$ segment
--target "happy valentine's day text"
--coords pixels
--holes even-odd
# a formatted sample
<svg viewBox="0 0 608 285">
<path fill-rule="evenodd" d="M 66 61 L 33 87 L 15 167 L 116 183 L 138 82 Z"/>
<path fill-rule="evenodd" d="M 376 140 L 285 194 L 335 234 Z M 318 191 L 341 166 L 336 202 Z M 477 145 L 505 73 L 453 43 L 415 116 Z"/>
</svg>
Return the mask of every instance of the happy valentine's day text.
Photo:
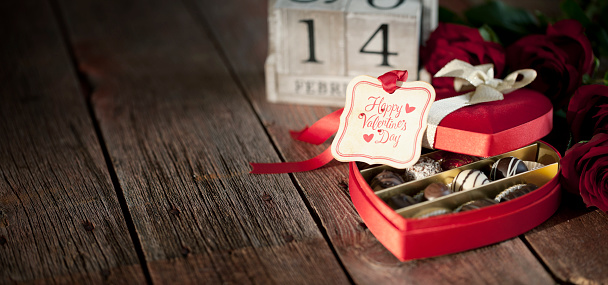
<svg viewBox="0 0 608 285">
<path fill-rule="evenodd" d="M 398 144 L 401 137 L 400 131 L 406 131 L 407 128 L 405 119 L 398 120 L 404 110 L 406 114 L 411 112 L 416 108 L 402 105 L 385 103 L 383 96 L 374 97 L 374 96 L 368 97 L 369 104 L 366 105 L 364 109 L 367 113 L 363 113 L 359 114 L 358 118 L 363 120 L 363 128 L 370 128 L 375 131 L 378 131 L 379 138 L 374 141 L 375 144 L 393 142 L 393 148 L 397 147 Z"/>
</svg>

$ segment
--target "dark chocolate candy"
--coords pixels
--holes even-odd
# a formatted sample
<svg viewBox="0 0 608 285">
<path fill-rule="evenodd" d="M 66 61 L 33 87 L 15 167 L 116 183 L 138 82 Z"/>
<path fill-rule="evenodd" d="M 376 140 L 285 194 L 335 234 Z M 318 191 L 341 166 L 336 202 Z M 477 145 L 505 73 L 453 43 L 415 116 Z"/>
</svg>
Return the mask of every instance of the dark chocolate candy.
<svg viewBox="0 0 608 285">
<path fill-rule="evenodd" d="M 504 190 L 496 196 L 494 200 L 497 202 L 503 202 L 511 200 L 524 195 L 538 188 L 539 187 L 534 184 L 530 183 L 526 184 L 518 184 L 510 187 Z"/>
<path fill-rule="evenodd" d="M 426 218 L 450 213 L 453 212 L 449 209 L 442 207 L 430 207 L 422 210 L 417 213 L 412 217 L 415 218 Z"/>
<path fill-rule="evenodd" d="M 405 182 L 401 176 L 394 172 L 386 170 L 383 171 L 376 175 L 372 180 L 370 184 L 371 188 L 375 191 L 377 191 L 391 187 L 396 186 Z"/>
<path fill-rule="evenodd" d="M 411 196 L 401 193 L 399 193 L 388 198 L 386 202 L 390 207 L 394 209 L 398 209 L 410 206 L 417 203 L 416 202 Z"/>
<path fill-rule="evenodd" d="M 453 180 L 451 187 L 451 190 L 454 192 L 464 191 L 469 190 L 482 185 L 486 184 L 490 182 L 487 177 L 482 171 L 474 169 L 469 169 L 460 172 Z"/>
<path fill-rule="evenodd" d="M 425 178 L 438 173 L 442 172 L 440 164 L 436 161 L 428 157 L 421 157 L 414 165 L 405 169 L 404 177 L 405 181 L 411 181 L 420 179 Z"/>
<path fill-rule="evenodd" d="M 413 196 L 414 200 L 418 203 L 426 201 L 426 198 L 424 196 L 424 190 L 423 190 L 419 192 Z"/>
<path fill-rule="evenodd" d="M 496 180 L 513 176 L 517 174 L 522 173 L 528 170 L 527 166 L 523 163 L 523 161 L 517 158 L 513 157 L 507 157 L 497 160 L 493 165 L 490 174 L 490 179 Z"/>
<path fill-rule="evenodd" d="M 498 203 L 495 200 L 487 198 L 482 198 L 484 199 L 479 199 L 470 201 L 458 207 L 454 212 L 461 212 L 473 210 L 478 209 L 496 204 Z"/>
<path fill-rule="evenodd" d="M 430 183 L 424 190 L 424 197 L 425 199 L 430 201 L 443 196 L 451 194 L 452 192 L 445 184 L 441 183 Z"/>
<path fill-rule="evenodd" d="M 377 165 L 372 165 L 364 162 L 360 162 L 358 160 L 356 163 L 358 169 L 361 170 L 362 170 L 370 168 L 377 166 L 379 165 L 375 164 Z"/>
</svg>

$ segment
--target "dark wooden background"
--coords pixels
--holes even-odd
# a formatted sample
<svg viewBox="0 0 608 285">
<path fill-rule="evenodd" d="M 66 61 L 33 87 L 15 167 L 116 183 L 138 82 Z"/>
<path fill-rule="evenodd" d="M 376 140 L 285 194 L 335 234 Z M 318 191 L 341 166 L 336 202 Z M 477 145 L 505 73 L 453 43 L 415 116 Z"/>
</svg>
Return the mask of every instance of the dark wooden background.
<svg viewBox="0 0 608 285">
<path fill-rule="evenodd" d="M 323 151 L 328 145 L 315 146 L 291 140 L 287 131 L 311 124 L 334 109 L 330 108 L 267 103 L 265 96 L 263 65 L 267 52 L 267 2 L 250 0 L 214 1 L 139 1 L 28 0 L 0 2 L 0 283 L 118 283 L 349 284 L 501 284 L 608 283 L 608 215 L 596 209 L 585 209 L 569 196 L 552 219 L 520 237 L 467 252 L 416 261 L 398 262 L 368 231 L 349 200 L 347 165 L 335 162 L 321 169 L 304 173 L 273 175 L 251 175 L 249 163 L 305 160 Z"/>
</svg>

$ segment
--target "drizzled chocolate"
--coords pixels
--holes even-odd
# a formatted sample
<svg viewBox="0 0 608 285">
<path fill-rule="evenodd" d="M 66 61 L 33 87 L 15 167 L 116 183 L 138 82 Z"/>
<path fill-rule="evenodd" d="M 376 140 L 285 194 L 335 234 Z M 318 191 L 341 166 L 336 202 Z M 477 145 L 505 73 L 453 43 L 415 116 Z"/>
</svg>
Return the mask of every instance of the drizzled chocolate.
<svg viewBox="0 0 608 285">
<path fill-rule="evenodd" d="M 385 189 L 391 187 L 396 186 L 405 182 L 401 176 L 394 172 L 386 170 L 384 170 L 377 175 L 371 180 L 370 187 L 375 191 Z"/>
<path fill-rule="evenodd" d="M 487 198 L 482 198 L 484 199 L 473 200 L 466 203 L 458 207 L 454 212 L 463 212 L 478 209 L 496 204 L 497 203 L 495 200 Z"/>
<path fill-rule="evenodd" d="M 500 193 L 495 197 L 495 201 L 498 202 L 503 202 L 511 200 L 524 195 L 538 188 L 538 186 L 534 184 L 530 183 L 526 183 L 528 184 L 518 184 L 510 187 L 506 189 Z"/>
<path fill-rule="evenodd" d="M 482 171 L 474 169 L 468 169 L 470 170 L 465 170 L 459 173 L 454 179 L 451 186 L 451 190 L 454 192 L 464 191 L 469 190 L 482 185 L 486 184 L 490 182 L 488 178 Z"/>
<path fill-rule="evenodd" d="M 514 157 L 506 157 L 498 160 L 493 164 L 491 170 L 490 175 L 490 179 L 496 180 L 513 176 L 517 174 L 522 173 L 528 171 L 527 167 L 522 160 Z"/>
</svg>

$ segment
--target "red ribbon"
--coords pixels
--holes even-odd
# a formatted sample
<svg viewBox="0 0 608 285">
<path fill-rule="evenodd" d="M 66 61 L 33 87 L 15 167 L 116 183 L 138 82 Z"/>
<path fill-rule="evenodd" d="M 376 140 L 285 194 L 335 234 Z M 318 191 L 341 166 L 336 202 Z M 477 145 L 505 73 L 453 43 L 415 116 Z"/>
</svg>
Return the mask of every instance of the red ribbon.
<svg viewBox="0 0 608 285">
<path fill-rule="evenodd" d="M 273 163 L 249 163 L 253 168 L 249 173 L 260 174 L 290 173 L 297 172 L 301 172 L 313 170 L 319 168 L 328 163 L 334 159 L 329 146 L 324 152 L 311 159 L 305 161 L 295 162 Z"/>
<path fill-rule="evenodd" d="M 309 127 L 308 126 L 303 129 L 299 131 L 294 131 L 290 130 L 290 133 L 293 139 L 317 145 L 321 144 L 334 134 L 336 133 L 339 127 L 340 117 L 344 109 L 342 108 L 329 114 L 319 120 Z"/>
<path fill-rule="evenodd" d="M 394 70 L 386 73 L 378 77 L 382 84 L 383 89 L 389 94 L 393 94 L 397 87 L 396 83 L 399 81 L 405 82 L 407 80 L 408 76 L 408 72 L 405 70 Z"/>
<path fill-rule="evenodd" d="M 308 171 L 316 169 L 323 166 L 334 159 L 329 146 L 325 151 L 311 159 L 305 161 L 295 162 L 271 163 L 249 163 L 252 167 L 250 173 L 259 174 L 264 174 L 287 173 Z M 334 134 L 336 133 L 339 127 L 340 117 L 344 109 L 342 108 L 327 115 L 322 118 L 309 127 L 306 127 L 299 131 L 289 131 L 293 139 L 318 145 L 323 143 Z M 378 78 L 381 82 L 384 90 L 391 94 L 397 89 L 396 81 L 406 81 L 408 76 L 407 71 L 395 70 L 386 73 Z"/>
</svg>

